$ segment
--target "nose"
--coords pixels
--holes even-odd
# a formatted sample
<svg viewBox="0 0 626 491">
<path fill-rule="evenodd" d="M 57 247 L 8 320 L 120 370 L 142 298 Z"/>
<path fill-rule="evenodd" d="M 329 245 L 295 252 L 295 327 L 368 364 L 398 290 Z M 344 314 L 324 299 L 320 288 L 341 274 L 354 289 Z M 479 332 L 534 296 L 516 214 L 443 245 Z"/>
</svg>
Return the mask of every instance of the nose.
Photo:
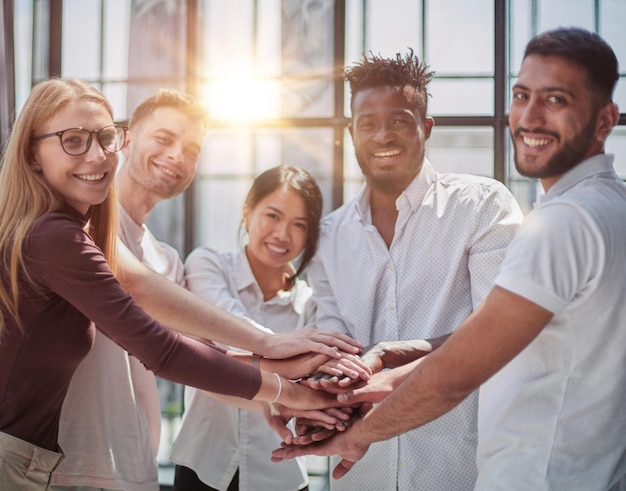
<svg viewBox="0 0 626 491">
<path fill-rule="evenodd" d="M 168 147 L 167 152 L 167 158 L 172 162 L 177 164 L 181 164 L 184 160 L 184 155 L 182 145 L 179 143 L 174 143 Z"/>
<path fill-rule="evenodd" d="M 544 108 L 541 100 L 536 97 L 530 97 L 520 111 L 519 118 L 519 126 L 529 129 L 536 127 L 543 127 L 545 122 Z"/>
<path fill-rule="evenodd" d="M 287 222 L 284 220 L 279 220 L 281 221 L 277 222 L 274 228 L 274 235 L 277 239 L 282 240 L 282 241 L 287 240 L 289 234 L 289 230 Z"/>
<path fill-rule="evenodd" d="M 395 138 L 395 134 L 392 128 L 390 123 L 381 123 L 377 129 L 374 135 L 374 140 L 378 143 L 385 144 L 391 142 Z"/>
<path fill-rule="evenodd" d="M 95 136 L 92 136 L 89 148 L 85 155 L 86 160 L 90 162 L 94 162 L 98 163 L 102 162 L 106 159 L 108 154 L 104 150 Z"/>
</svg>

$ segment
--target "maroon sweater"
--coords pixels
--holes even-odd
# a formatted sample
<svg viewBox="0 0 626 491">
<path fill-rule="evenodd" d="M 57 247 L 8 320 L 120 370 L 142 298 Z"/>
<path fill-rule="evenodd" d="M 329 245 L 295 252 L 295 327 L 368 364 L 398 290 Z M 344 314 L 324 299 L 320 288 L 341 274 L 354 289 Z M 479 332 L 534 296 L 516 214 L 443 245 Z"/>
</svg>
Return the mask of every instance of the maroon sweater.
<svg viewBox="0 0 626 491">
<path fill-rule="evenodd" d="M 4 432 L 46 449 L 56 450 L 60 411 L 71 377 L 79 363 L 92 347 L 95 331 L 94 323 L 104 333 L 138 359 L 151 371 L 163 378 L 210 391 L 252 399 L 262 384 L 259 370 L 233 360 L 218 350 L 185 337 L 162 326 L 146 314 L 121 287 L 113 275 L 101 251 L 83 230 L 84 219 L 76 213 L 50 213 L 43 216 L 35 223 L 25 250 L 26 267 L 38 288 L 23 284 L 19 309 L 23 332 L 9 320 L 0 349 L 0 431 Z"/>
</svg>

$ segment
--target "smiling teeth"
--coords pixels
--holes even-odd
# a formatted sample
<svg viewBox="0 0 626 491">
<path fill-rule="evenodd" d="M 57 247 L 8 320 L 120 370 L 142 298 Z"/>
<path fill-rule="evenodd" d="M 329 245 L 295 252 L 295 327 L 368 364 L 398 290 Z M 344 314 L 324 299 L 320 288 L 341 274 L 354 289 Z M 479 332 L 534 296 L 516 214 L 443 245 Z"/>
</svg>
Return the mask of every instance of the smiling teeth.
<svg viewBox="0 0 626 491">
<path fill-rule="evenodd" d="M 95 181 L 103 179 L 105 177 L 105 173 L 100 173 L 102 174 L 97 174 L 79 175 L 75 176 L 82 180 L 89 181 Z"/>
<path fill-rule="evenodd" d="M 268 249 L 269 249 L 274 252 L 280 254 L 284 254 L 288 251 L 287 250 L 286 248 L 281 248 L 267 244 Z"/>
<path fill-rule="evenodd" d="M 166 168 L 161 166 L 157 166 L 161 171 L 168 175 L 172 177 L 177 177 L 177 174 L 170 170 Z"/>
<path fill-rule="evenodd" d="M 534 139 L 526 137 L 524 137 L 523 140 L 524 144 L 528 146 L 533 148 L 548 144 L 550 140 L 546 139 Z"/>
<path fill-rule="evenodd" d="M 391 157 L 400 154 L 400 151 L 396 150 L 389 150 L 391 151 L 379 152 L 374 153 L 374 156 L 377 157 Z"/>
</svg>

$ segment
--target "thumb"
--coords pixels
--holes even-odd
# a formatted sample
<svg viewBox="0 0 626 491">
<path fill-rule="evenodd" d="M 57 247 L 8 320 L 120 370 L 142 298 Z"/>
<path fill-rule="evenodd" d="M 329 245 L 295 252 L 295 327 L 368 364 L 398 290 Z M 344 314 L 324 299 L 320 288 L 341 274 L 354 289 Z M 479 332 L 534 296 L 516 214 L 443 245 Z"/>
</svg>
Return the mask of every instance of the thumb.
<svg viewBox="0 0 626 491">
<path fill-rule="evenodd" d="M 282 417 L 278 416 L 266 416 L 267 423 L 268 423 L 271 429 L 275 431 L 286 444 L 291 444 L 293 439 L 293 435 L 291 431 L 287 426 L 285 422 Z"/>
<path fill-rule="evenodd" d="M 342 404 L 352 404 L 366 401 L 365 400 L 362 395 L 362 391 L 358 390 L 346 391 L 348 392 L 339 393 L 337 396 L 337 401 Z"/>
</svg>

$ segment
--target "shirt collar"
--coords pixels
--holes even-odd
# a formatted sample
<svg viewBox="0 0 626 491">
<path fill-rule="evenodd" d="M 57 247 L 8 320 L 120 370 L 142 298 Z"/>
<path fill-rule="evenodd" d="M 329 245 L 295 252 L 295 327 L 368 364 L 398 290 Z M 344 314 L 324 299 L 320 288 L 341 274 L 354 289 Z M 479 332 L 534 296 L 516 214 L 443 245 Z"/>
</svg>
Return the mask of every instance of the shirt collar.
<svg viewBox="0 0 626 491">
<path fill-rule="evenodd" d="M 304 309 L 304 305 L 310 296 L 309 288 L 305 281 L 297 279 L 291 289 L 287 291 L 280 290 L 276 296 L 268 301 L 269 303 L 286 304 L 292 304 L 293 308 L 300 315 Z M 262 294 L 252 271 L 245 252 L 245 248 L 241 248 L 237 253 L 234 261 L 235 273 L 235 285 L 238 292 L 251 288 L 255 288 L 262 297 Z"/>
<path fill-rule="evenodd" d="M 244 290 L 252 285 L 256 285 L 256 281 L 254 275 L 251 270 L 245 251 L 245 248 L 242 247 L 236 255 L 234 263 L 235 265 L 235 282 L 237 290 L 240 292 Z"/>
<path fill-rule="evenodd" d="M 431 163 L 425 158 L 423 162 L 421 170 L 418 174 L 398 197 L 396 201 L 396 209 L 400 209 L 405 203 L 413 210 L 418 209 L 436 178 L 436 173 Z M 358 214 L 361 220 L 367 223 L 371 223 L 370 200 L 370 189 L 365 181 L 355 201 L 355 206 Z"/>
<path fill-rule="evenodd" d="M 568 190 L 580 182 L 596 175 L 607 173 L 614 174 L 614 169 L 613 165 L 614 159 L 614 154 L 597 154 L 583 161 L 562 175 L 550 188 L 546 193 L 538 197 L 535 206 L 548 202 L 560 196 Z"/>
<path fill-rule="evenodd" d="M 131 217 L 122 205 L 118 207 L 122 233 L 124 234 L 125 239 L 130 239 L 133 243 L 139 244 L 142 242 L 145 232 L 145 226 L 137 224 Z"/>
</svg>

